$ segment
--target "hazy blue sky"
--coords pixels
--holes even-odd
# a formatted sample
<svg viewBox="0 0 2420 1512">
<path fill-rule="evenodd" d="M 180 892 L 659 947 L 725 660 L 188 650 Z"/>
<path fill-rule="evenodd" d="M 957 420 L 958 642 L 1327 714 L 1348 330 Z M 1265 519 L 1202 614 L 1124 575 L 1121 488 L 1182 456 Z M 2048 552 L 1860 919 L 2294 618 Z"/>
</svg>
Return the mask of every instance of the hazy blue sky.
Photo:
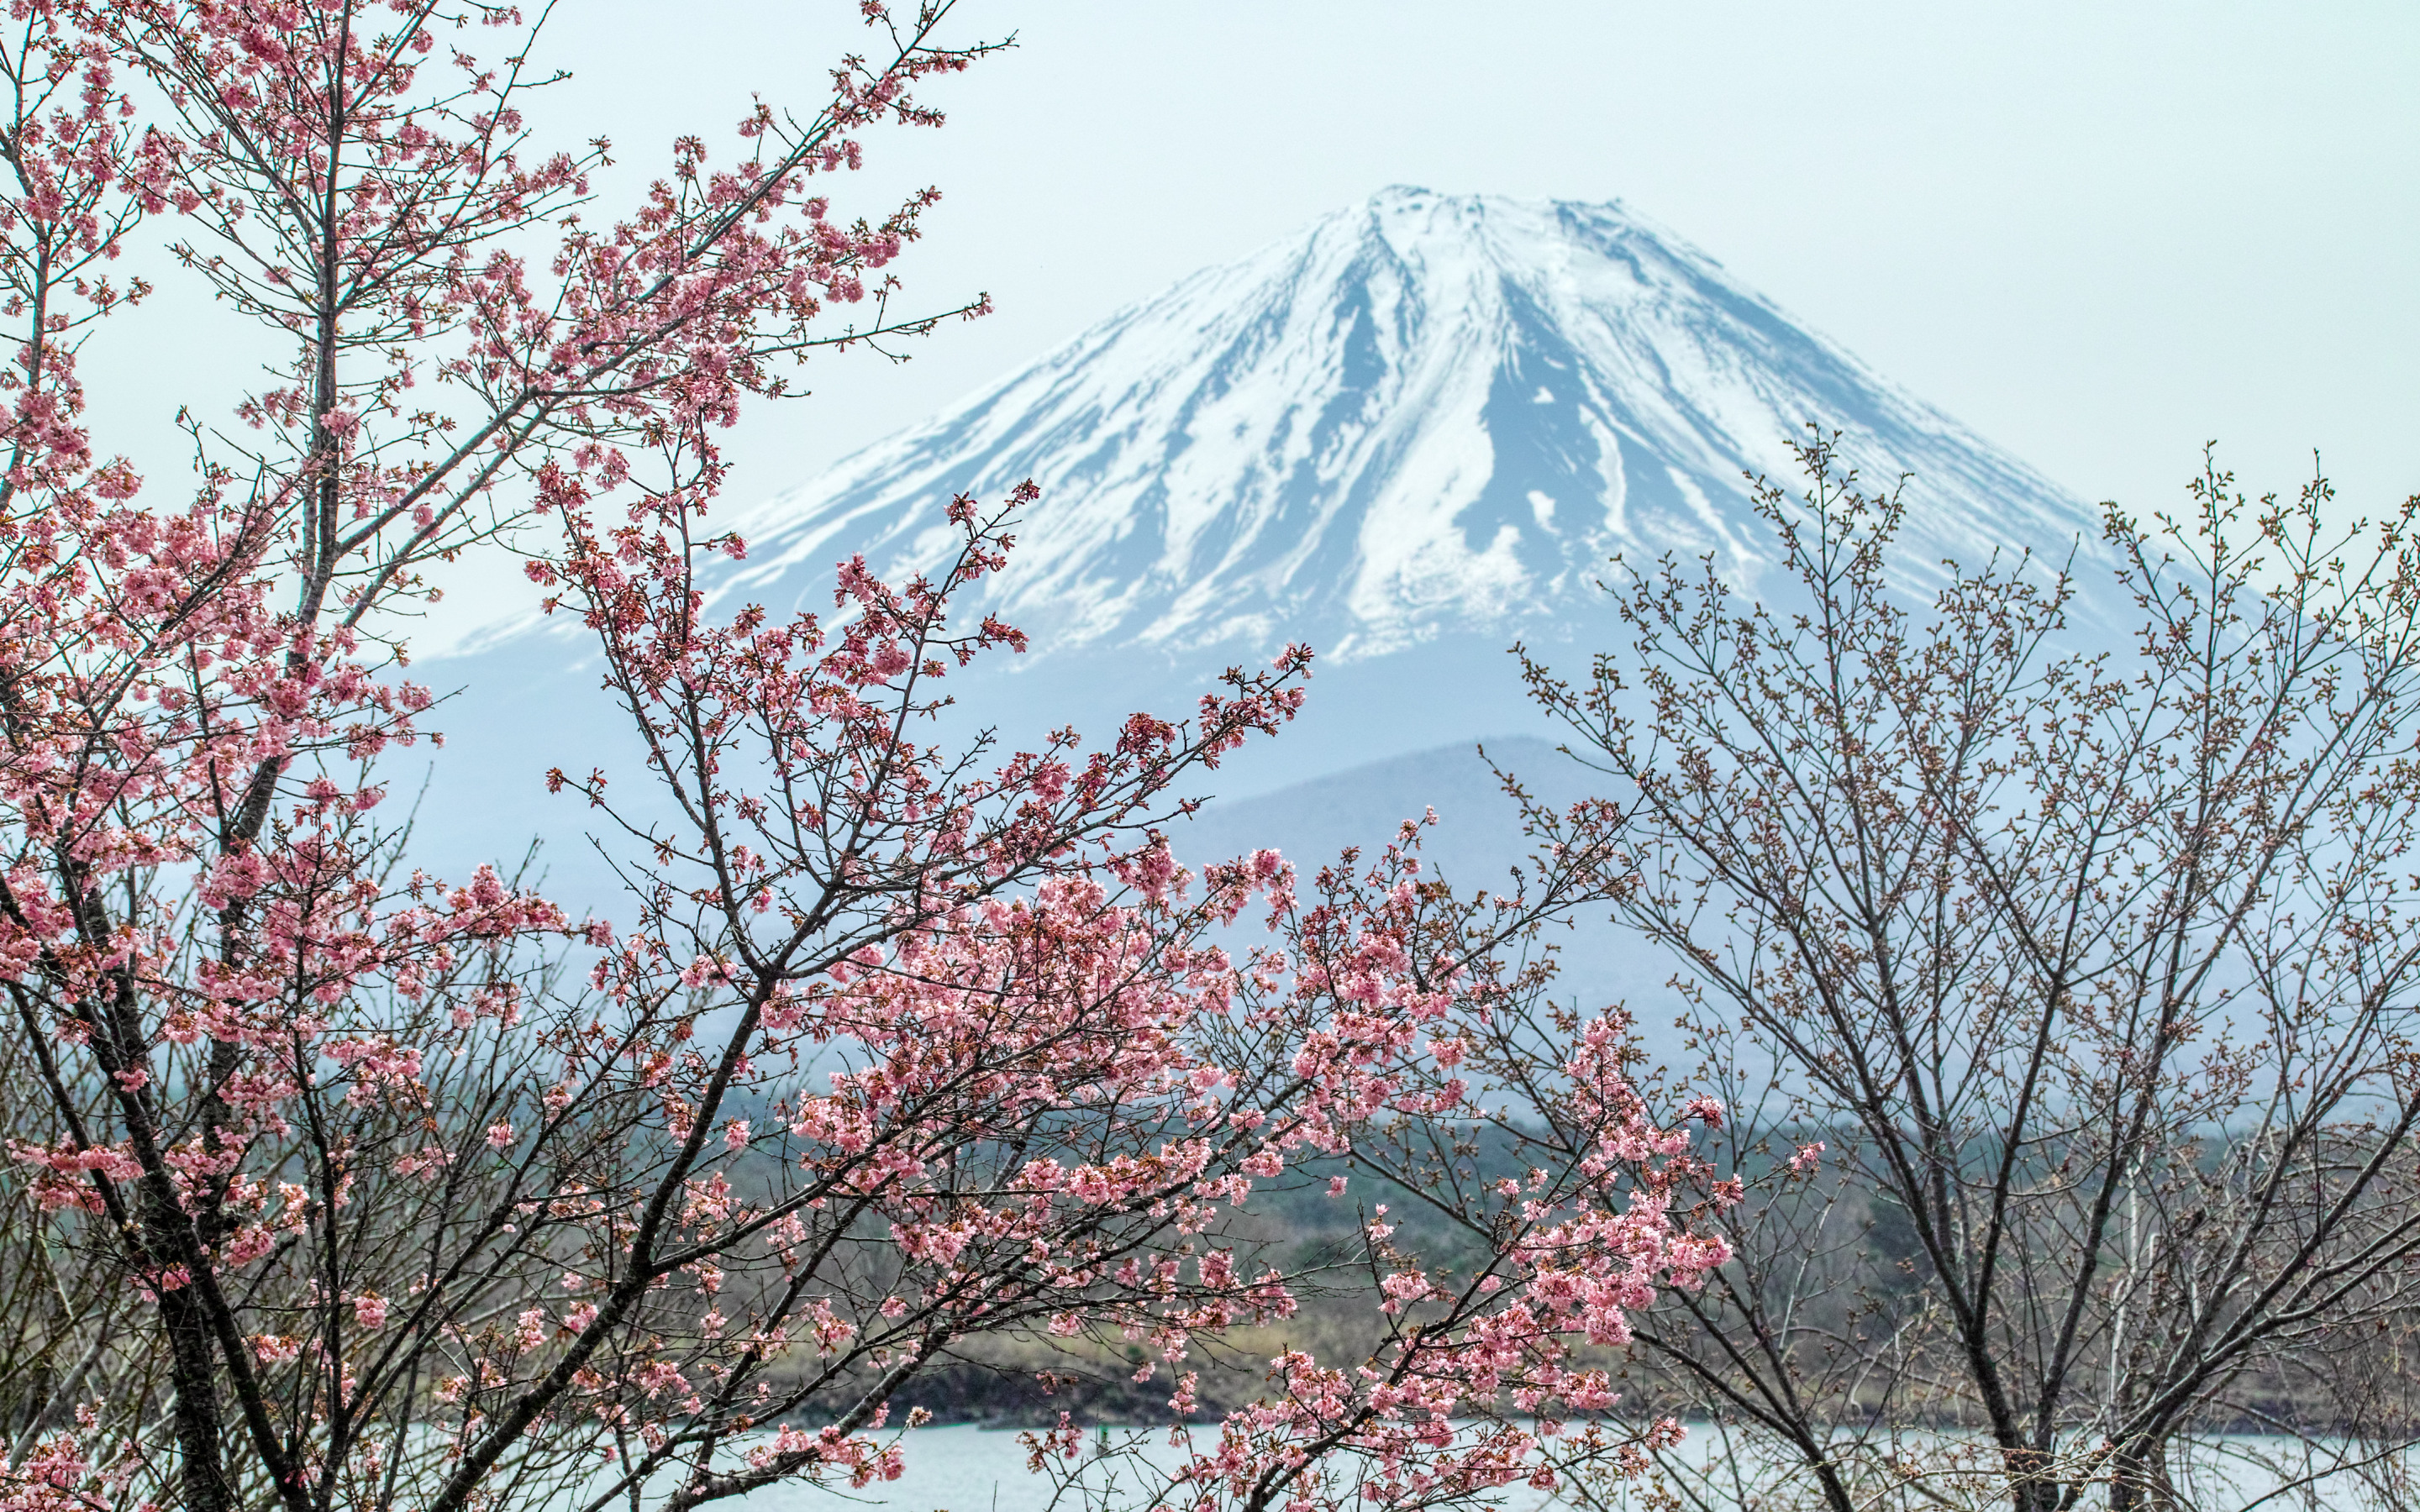
<svg viewBox="0 0 2420 1512">
<path fill-rule="evenodd" d="M 1542 197 L 1623 201 L 1683 234 L 1799 316 L 2081 494 L 2149 509 L 2177 501 L 2204 440 L 2217 437 L 2247 483 L 2289 489 L 2322 448 L 2349 505 L 2376 512 L 2420 486 L 2420 5 L 2030 4 L 1582 4 L 1517 0 L 961 0 L 968 34 L 1016 32 L 1018 48 L 930 91 L 953 117 L 942 132 L 877 136 L 858 205 L 929 181 L 947 195 L 905 267 L 912 298 L 941 305 L 988 288 L 1000 313 L 923 343 L 905 368 L 852 358 L 813 364 L 814 399 L 760 420 L 737 441 L 736 503 L 749 503 L 945 403 L 1198 267 L 1237 256 L 1389 183 Z M 675 131 L 727 137 L 751 91 L 812 106 L 829 57 L 861 39 L 849 0 L 558 0 L 546 50 L 578 76 L 540 115 L 560 140 L 611 133 L 627 164 L 603 210 L 652 174 Z M 232 355 L 151 346 L 118 355 L 135 379 L 109 408 L 173 413 L 190 361 Z"/>
<path fill-rule="evenodd" d="M 2395 5 L 1761 4 L 1685 5 L 1205 0 L 964 0 L 965 25 L 1018 34 L 1019 48 L 933 91 L 953 116 L 941 133 L 881 143 L 867 187 L 929 179 L 948 195 L 908 269 L 913 289 L 937 301 L 987 287 L 1001 313 L 927 342 L 908 367 L 821 363 L 817 398 L 746 446 L 743 491 L 756 492 L 925 412 L 1193 268 L 1235 256 L 1385 184 L 1627 202 L 1684 235 L 1807 321 L 2081 493 L 2147 503 L 2174 498 L 2204 439 L 2218 438 L 2248 481 L 2292 485 L 2319 446 L 2347 492 L 2380 502 L 2420 486 L 2420 6 Z M 836 38 L 842 0 L 566 0 L 556 16 L 582 106 L 621 116 L 631 147 L 681 125 L 719 127 L 749 88 L 797 99 Z"/>
</svg>

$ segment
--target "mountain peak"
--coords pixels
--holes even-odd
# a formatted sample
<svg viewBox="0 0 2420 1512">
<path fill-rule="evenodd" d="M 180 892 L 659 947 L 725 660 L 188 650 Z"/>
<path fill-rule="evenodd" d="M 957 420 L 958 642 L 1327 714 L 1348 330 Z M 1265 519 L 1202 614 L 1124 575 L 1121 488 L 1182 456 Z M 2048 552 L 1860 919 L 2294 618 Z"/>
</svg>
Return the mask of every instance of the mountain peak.
<svg viewBox="0 0 2420 1512">
<path fill-rule="evenodd" d="M 2089 531 L 2090 515 L 2061 491 L 1798 324 L 1685 241 L 1621 206 L 1447 194 L 1393 185 L 1239 261 L 1202 270 L 1121 312 L 924 424 L 855 455 L 746 520 L 753 553 L 732 591 L 777 603 L 819 593 L 833 557 L 862 548 L 885 570 L 935 567 L 950 543 L 941 510 L 957 492 L 995 501 L 1029 475 L 1044 489 L 990 604 L 1054 645 L 1237 657 L 1302 639 L 1350 660 L 1466 632 L 1497 638 L 1571 614 L 1610 554 L 1707 556 L 1748 590 L 1770 566 L 1767 533 L 1749 508 L 1749 475 L 1791 476 L 1789 444 L 1810 421 L 1849 432 L 1849 457 L 1878 476 L 1913 472 L 1909 562 L 1976 562 L 2006 545 L 2060 546 Z"/>
</svg>

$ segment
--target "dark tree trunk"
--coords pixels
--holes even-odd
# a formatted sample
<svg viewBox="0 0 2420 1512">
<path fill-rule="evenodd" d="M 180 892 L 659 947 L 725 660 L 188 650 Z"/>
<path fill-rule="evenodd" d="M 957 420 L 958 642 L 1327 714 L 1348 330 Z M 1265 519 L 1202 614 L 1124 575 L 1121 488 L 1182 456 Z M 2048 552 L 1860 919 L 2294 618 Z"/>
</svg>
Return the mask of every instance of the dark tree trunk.
<svg viewBox="0 0 2420 1512">
<path fill-rule="evenodd" d="M 181 1512 L 234 1512 L 234 1497 L 226 1480 L 223 1457 L 223 1425 L 213 1344 L 203 1308 L 189 1288 L 163 1293 L 159 1306 L 175 1395 L 174 1412 L 182 1494 Z"/>
<path fill-rule="evenodd" d="M 2113 1512 L 2171 1512 L 2181 1504 L 2168 1473 L 2165 1440 L 2126 1445 L 2114 1460 L 2108 1504 Z"/>
</svg>

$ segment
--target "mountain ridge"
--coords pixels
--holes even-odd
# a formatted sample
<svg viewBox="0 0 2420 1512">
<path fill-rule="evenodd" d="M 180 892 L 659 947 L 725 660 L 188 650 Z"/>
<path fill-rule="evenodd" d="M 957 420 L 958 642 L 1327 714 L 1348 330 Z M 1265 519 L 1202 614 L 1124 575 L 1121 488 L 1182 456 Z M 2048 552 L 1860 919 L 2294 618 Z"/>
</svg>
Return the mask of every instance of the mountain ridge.
<svg viewBox="0 0 2420 1512">
<path fill-rule="evenodd" d="M 1315 640 L 1335 662 L 1382 656 L 1462 631 L 1498 632 L 1573 609 L 1611 553 L 1708 555 L 1749 592 L 1772 564 L 1766 528 L 1749 507 L 1747 474 L 1789 478 L 1789 442 L 1809 420 L 1845 429 L 1849 459 L 1883 475 L 1916 474 L 1910 531 L 1919 580 L 1945 556 L 1974 563 L 1998 546 L 2089 538 L 2094 521 L 2081 504 L 1730 277 L 1715 260 L 1621 206 L 1444 195 L 1397 186 L 1238 261 L 1206 269 L 1123 310 L 927 421 L 856 454 L 741 517 L 752 553 L 721 593 L 777 604 L 808 602 L 841 548 L 865 549 L 879 570 L 931 570 L 949 545 L 939 511 L 957 493 L 996 501 L 1028 476 L 1044 490 L 985 607 L 1019 622 L 1047 647 L 1269 654 L 1289 640 Z"/>
</svg>

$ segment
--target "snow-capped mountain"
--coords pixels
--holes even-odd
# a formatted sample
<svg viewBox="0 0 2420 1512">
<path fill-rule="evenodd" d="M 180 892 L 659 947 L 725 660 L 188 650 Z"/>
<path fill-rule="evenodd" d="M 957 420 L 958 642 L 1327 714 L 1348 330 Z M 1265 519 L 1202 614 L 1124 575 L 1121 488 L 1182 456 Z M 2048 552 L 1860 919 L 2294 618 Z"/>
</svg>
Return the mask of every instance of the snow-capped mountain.
<svg viewBox="0 0 2420 1512">
<path fill-rule="evenodd" d="M 2090 532 L 2088 513 L 2042 478 L 1793 321 L 1703 254 L 1618 205 L 1539 203 L 1395 188 L 1120 313 L 924 424 L 861 452 L 744 520 L 752 558 L 731 591 L 782 605 L 822 596 L 836 556 L 864 548 L 879 566 L 933 567 L 952 542 L 941 510 L 958 492 L 995 501 L 1028 476 L 1044 489 L 991 603 L 1049 647 L 1166 653 L 1179 665 L 1266 653 L 1298 639 L 1348 664 L 1465 632 L 1490 638 L 1572 615 L 1612 554 L 1713 553 L 1733 583 L 1752 591 L 1769 560 L 1769 531 L 1750 511 L 1745 472 L 1796 481 L 1786 445 L 1809 421 L 1842 429 L 1869 478 L 1915 474 L 1909 563 L 1978 562 L 2010 544 L 2060 547 Z"/>
<path fill-rule="evenodd" d="M 1028 476 L 1044 490 L 985 605 L 1033 634 L 1034 652 L 954 678 L 962 714 L 1020 747 L 1064 724 L 1098 733 L 1138 707 L 1181 716 L 1224 668 L 1303 640 L 1322 654 L 1304 718 L 1212 775 L 1229 817 L 1270 828 L 1263 842 L 1328 844 L 1340 822 L 1380 841 L 1417 793 L 1493 793 L 1468 754 L 1474 739 L 1507 736 L 1529 766 L 1551 755 L 1505 647 L 1517 637 L 1561 667 L 1619 640 L 1594 585 L 1609 556 L 1712 555 L 1736 587 L 1772 590 L 1770 531 L 1751 509 L 1747 473 L 1796 484 L 1788 444 L 1811 421 L 1846 432 L 1848 454 L 1870 481 L 1910 474 L 1907 571 L 2026 548 L 2058 556 L 2097 539 L 2088 509 L 1795 321 L 1683 241 L 1617 205 L 1534 203 L 1392 188 L 1237 263 L 1204 270 L 1094 327 L 921 425 L 867 448 L 740 520 L 751 552 L 718 587 L 718 603 L 829 609 L 834 562 L 861 550 L 885 574 L 937 567 L 954 540 L 942 513 L 954 494 L 998 502 Z M 464 691 L 445 723 L 457 748 L 438 768 L 429 840 L 478 858 L 546 830 L 559 894 L 610 893 L 604 856 L 579 841 L 585 813 L 540 795 L 540 773 L 636 758 L 569 641 L 524 633 L 444 666 Z M 1509 805 L 1463 802 L 1509 858 L 1519 843 Z"/>
</svg>

